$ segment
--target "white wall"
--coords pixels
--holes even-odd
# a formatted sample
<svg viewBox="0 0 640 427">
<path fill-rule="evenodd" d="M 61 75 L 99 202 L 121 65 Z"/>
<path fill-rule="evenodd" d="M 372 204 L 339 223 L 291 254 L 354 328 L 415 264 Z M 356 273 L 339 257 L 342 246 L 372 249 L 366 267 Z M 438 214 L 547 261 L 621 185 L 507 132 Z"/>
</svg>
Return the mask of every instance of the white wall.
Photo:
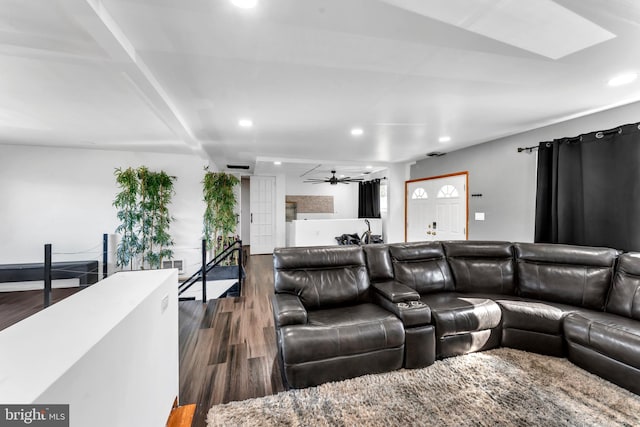
<svg viewBox="0 0 640 427">
<path fill-rule="evenodd" d="M 469 194 L 482 194 L 482 197 L 469 197 L 469 240 L 502 240 L 532 242 L 534 237 L 537 158 L 536 153 L 517 152 L 518 147 L 537 146 L 540 142 L 612 128 L 619 125 L 640 121 L 640 102 L 533 130 L 450 153 L 442 157 L 426 159 L 418 162 L 411 168 L 411 179 L 427 177 L 463 171 L 469 171 Z M 485 221 L 474 221 L 474 212 L 485 212 Z"/>
<path fill-rule="evenodd" d="M 276 236 L 275 247 L 282 247 L 286 246 L 286 199 L 285 195 L 286 179 L 284 174 L 279 174 L 275 176 L 275 199 L 276 207 L 275 205 Z"/>
<path fill-rule="evenodd" d="M 198 156 L 166 154 L 0 145 L 0 235 L 2 239 L 0 246 L 0 263 L 43 262 L 43 244 L 53 244 L 54 261 L 81 259 L 101 259 L 102 233 L 113 233 L 118 223 L 112 202 L 117 192 L 114 174 L 115 167 L 136 167 L 144 165 L 153 170 L 165 170 L 168 174 L 176 176 L 175 193 L 170 210 L 175 220 L 171 226 L 171 234 L 175 242 L 175 259 L 184 259 L 189 270 L 195 270 L 200 259 L 203 210 L 201 182 L 204 175 L 203 162 Z M 81 252 L 77 254 L 59 254 Z"/>
<path fill-rule="evenodd" d="M 112 427 L 164 426 L 179 390 L 177 270 L 161 270 L 118 273 L 0 332 L 0 401 L 6 404 L 70 404 L 70 426 Z"/>
<path fill-rule="evenodd" d="M 382 214 L 383 223 L 382 228 L 383 235 L 386 243 L 393 243 L 404 242 L 404 227 L 405 221 L 404 217 L 405 201 L 405 181 L 409 179 L 410 164 L 406 163 L 398 163 L 394 164 L 390 164 L 386 170 L 376 174 L 373 178 L 379 178 L 386 177 L 387 191 L 387 212 Z"/>
<path fill-rule="evenodd" d="M 331 185 L 327 183 L 318 184 L 304 183 L 302 179 L 298 177 L 286 176 L 286 195 L 294 195 L 333 196 L 334 200 L 334 214 L 298 213 L 297 219 L 345 219 L 358 217 L 358 183 Z"/>
</svg>

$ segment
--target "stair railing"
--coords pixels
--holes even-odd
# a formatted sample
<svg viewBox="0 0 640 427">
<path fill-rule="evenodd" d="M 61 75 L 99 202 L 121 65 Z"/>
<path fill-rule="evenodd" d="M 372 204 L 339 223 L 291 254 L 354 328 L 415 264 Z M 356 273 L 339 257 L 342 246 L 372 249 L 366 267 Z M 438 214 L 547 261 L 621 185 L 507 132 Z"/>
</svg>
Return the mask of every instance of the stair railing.
<svg viewBox="0 0 640 427">
<path fill-rule="evenodd" d="M 207 300 L 206 279 L 207 274 L 214 268 L 219 265 L 230 257 L 236 252 L 238 252 L 238 292 L 241 296 L 243 277 L 243 261 L 242 240 L 236 240 L 225 248 L 225 249 L 208 262 L 206 261 L 207 255 L 206 240 L 202 239 L 202 267 L 179 285 L 178 294 L 181 295 L 199 281 L 202 280 L 202 300 L 205 304 Z M 180 297 L 180 300 L 194 300 L 196 297 Z"/>
</svg>

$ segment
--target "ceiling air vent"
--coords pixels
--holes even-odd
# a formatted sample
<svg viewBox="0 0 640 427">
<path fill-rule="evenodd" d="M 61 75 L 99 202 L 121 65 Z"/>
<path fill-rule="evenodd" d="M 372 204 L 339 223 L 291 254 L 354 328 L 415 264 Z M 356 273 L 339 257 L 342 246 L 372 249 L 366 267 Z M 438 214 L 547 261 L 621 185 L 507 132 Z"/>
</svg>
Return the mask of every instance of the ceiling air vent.
<svg viewBox="0 0 640 427">
<path fill-rule="evenodd" d="M 427 153 L 426 156 L 431 157 L 440 157 L 446 155 L 446 153 L 438 152 L 434 151 L 434 152 Z"/>
<path fill-rule="evenodd" d="M 230 169 L 239 169 L 246 170 L 250 169 L 250 166 L 248 165 L 235 165 L 227 164 L 227 168 Z"/>
</svg>

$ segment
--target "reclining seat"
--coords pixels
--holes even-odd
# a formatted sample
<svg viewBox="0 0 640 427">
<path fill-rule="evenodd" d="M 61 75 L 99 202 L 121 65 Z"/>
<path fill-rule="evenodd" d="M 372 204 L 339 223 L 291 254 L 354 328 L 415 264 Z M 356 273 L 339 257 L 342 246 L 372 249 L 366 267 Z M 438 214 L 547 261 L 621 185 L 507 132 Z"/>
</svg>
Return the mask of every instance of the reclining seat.
<svg viewBox="0 0 640 427">
<path fill-rule="evenodd" d="M 421 302 L 429 306 L 431 310 L 432 323 L 435 327 L 436 349 L 436 358 L 443 358 L 496 347 L 500 344 L 500 327 L 501 314 L 499 306 L 489 298 L 471 296 L 455 292 L 454 278 L 447 262 L 442 244 L 438 242 L 422 242 L 390 245 L 389 250 L 394 264 L 395 280 L 419 292 Z"/>
<path fill-rule="evenodd" d="M 503 330 L 502 345 L 509 347 L 555 356 L 562 357 L 566 355 L 566 346 L 564 341 L 563 324 L 565 317 L 574 312 L 584 312 L 603 311 L 618 253 L 615 249 L 556 244 L 526 243 L 516 243 L 514 246 L 516 255 L 518 280 L 517 289 L 520 301 L 497 300 L 503 311 Z"/>
<path fill-rule="evenodd" d="M 569 314 L 564 321 L 564 331 L 568 346 L 568 358 L 574 363 L 635 393 L 640 395 L 640 253 L 628 253 L 620 256 L 617 268 L 606 306 L 606 312 L 580 312 Z"/>
<path fill-rule="evenodd" d="M 405 335 L 402 321 L 392 313 L 371 302 L 371 293 L 364 253 L 359 246 L 334 247 L 282 248 L 274 250 L 274 276 L 275 294 L 272 301 L 280 363 L 284 381 L 289 387 L 300 388 L 372 373 L 386 372 L 401 368 L 403 363 Z"/>
</svg>

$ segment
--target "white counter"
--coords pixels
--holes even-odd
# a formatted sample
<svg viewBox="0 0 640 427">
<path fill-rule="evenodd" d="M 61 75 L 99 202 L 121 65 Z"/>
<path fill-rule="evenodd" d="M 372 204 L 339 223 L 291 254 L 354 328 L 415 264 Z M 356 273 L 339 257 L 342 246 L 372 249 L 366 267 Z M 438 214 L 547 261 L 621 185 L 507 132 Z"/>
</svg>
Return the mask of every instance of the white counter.
<svg viewBox="0 0 640 427">
<path fill-rule="evenodd" d="M 357 233 L 360 237 L 368 229 L 364 219 L 321 219 L 319 220 L 294 220 L 287 224 L 287 242 L 288 246 L 318 246 L 337 245 L 336 237 L 345 234 L 352 234 Z M 371 225 L 372 234 L 382 235 L 382 219 L 368 219 Z"/>
</svg>

